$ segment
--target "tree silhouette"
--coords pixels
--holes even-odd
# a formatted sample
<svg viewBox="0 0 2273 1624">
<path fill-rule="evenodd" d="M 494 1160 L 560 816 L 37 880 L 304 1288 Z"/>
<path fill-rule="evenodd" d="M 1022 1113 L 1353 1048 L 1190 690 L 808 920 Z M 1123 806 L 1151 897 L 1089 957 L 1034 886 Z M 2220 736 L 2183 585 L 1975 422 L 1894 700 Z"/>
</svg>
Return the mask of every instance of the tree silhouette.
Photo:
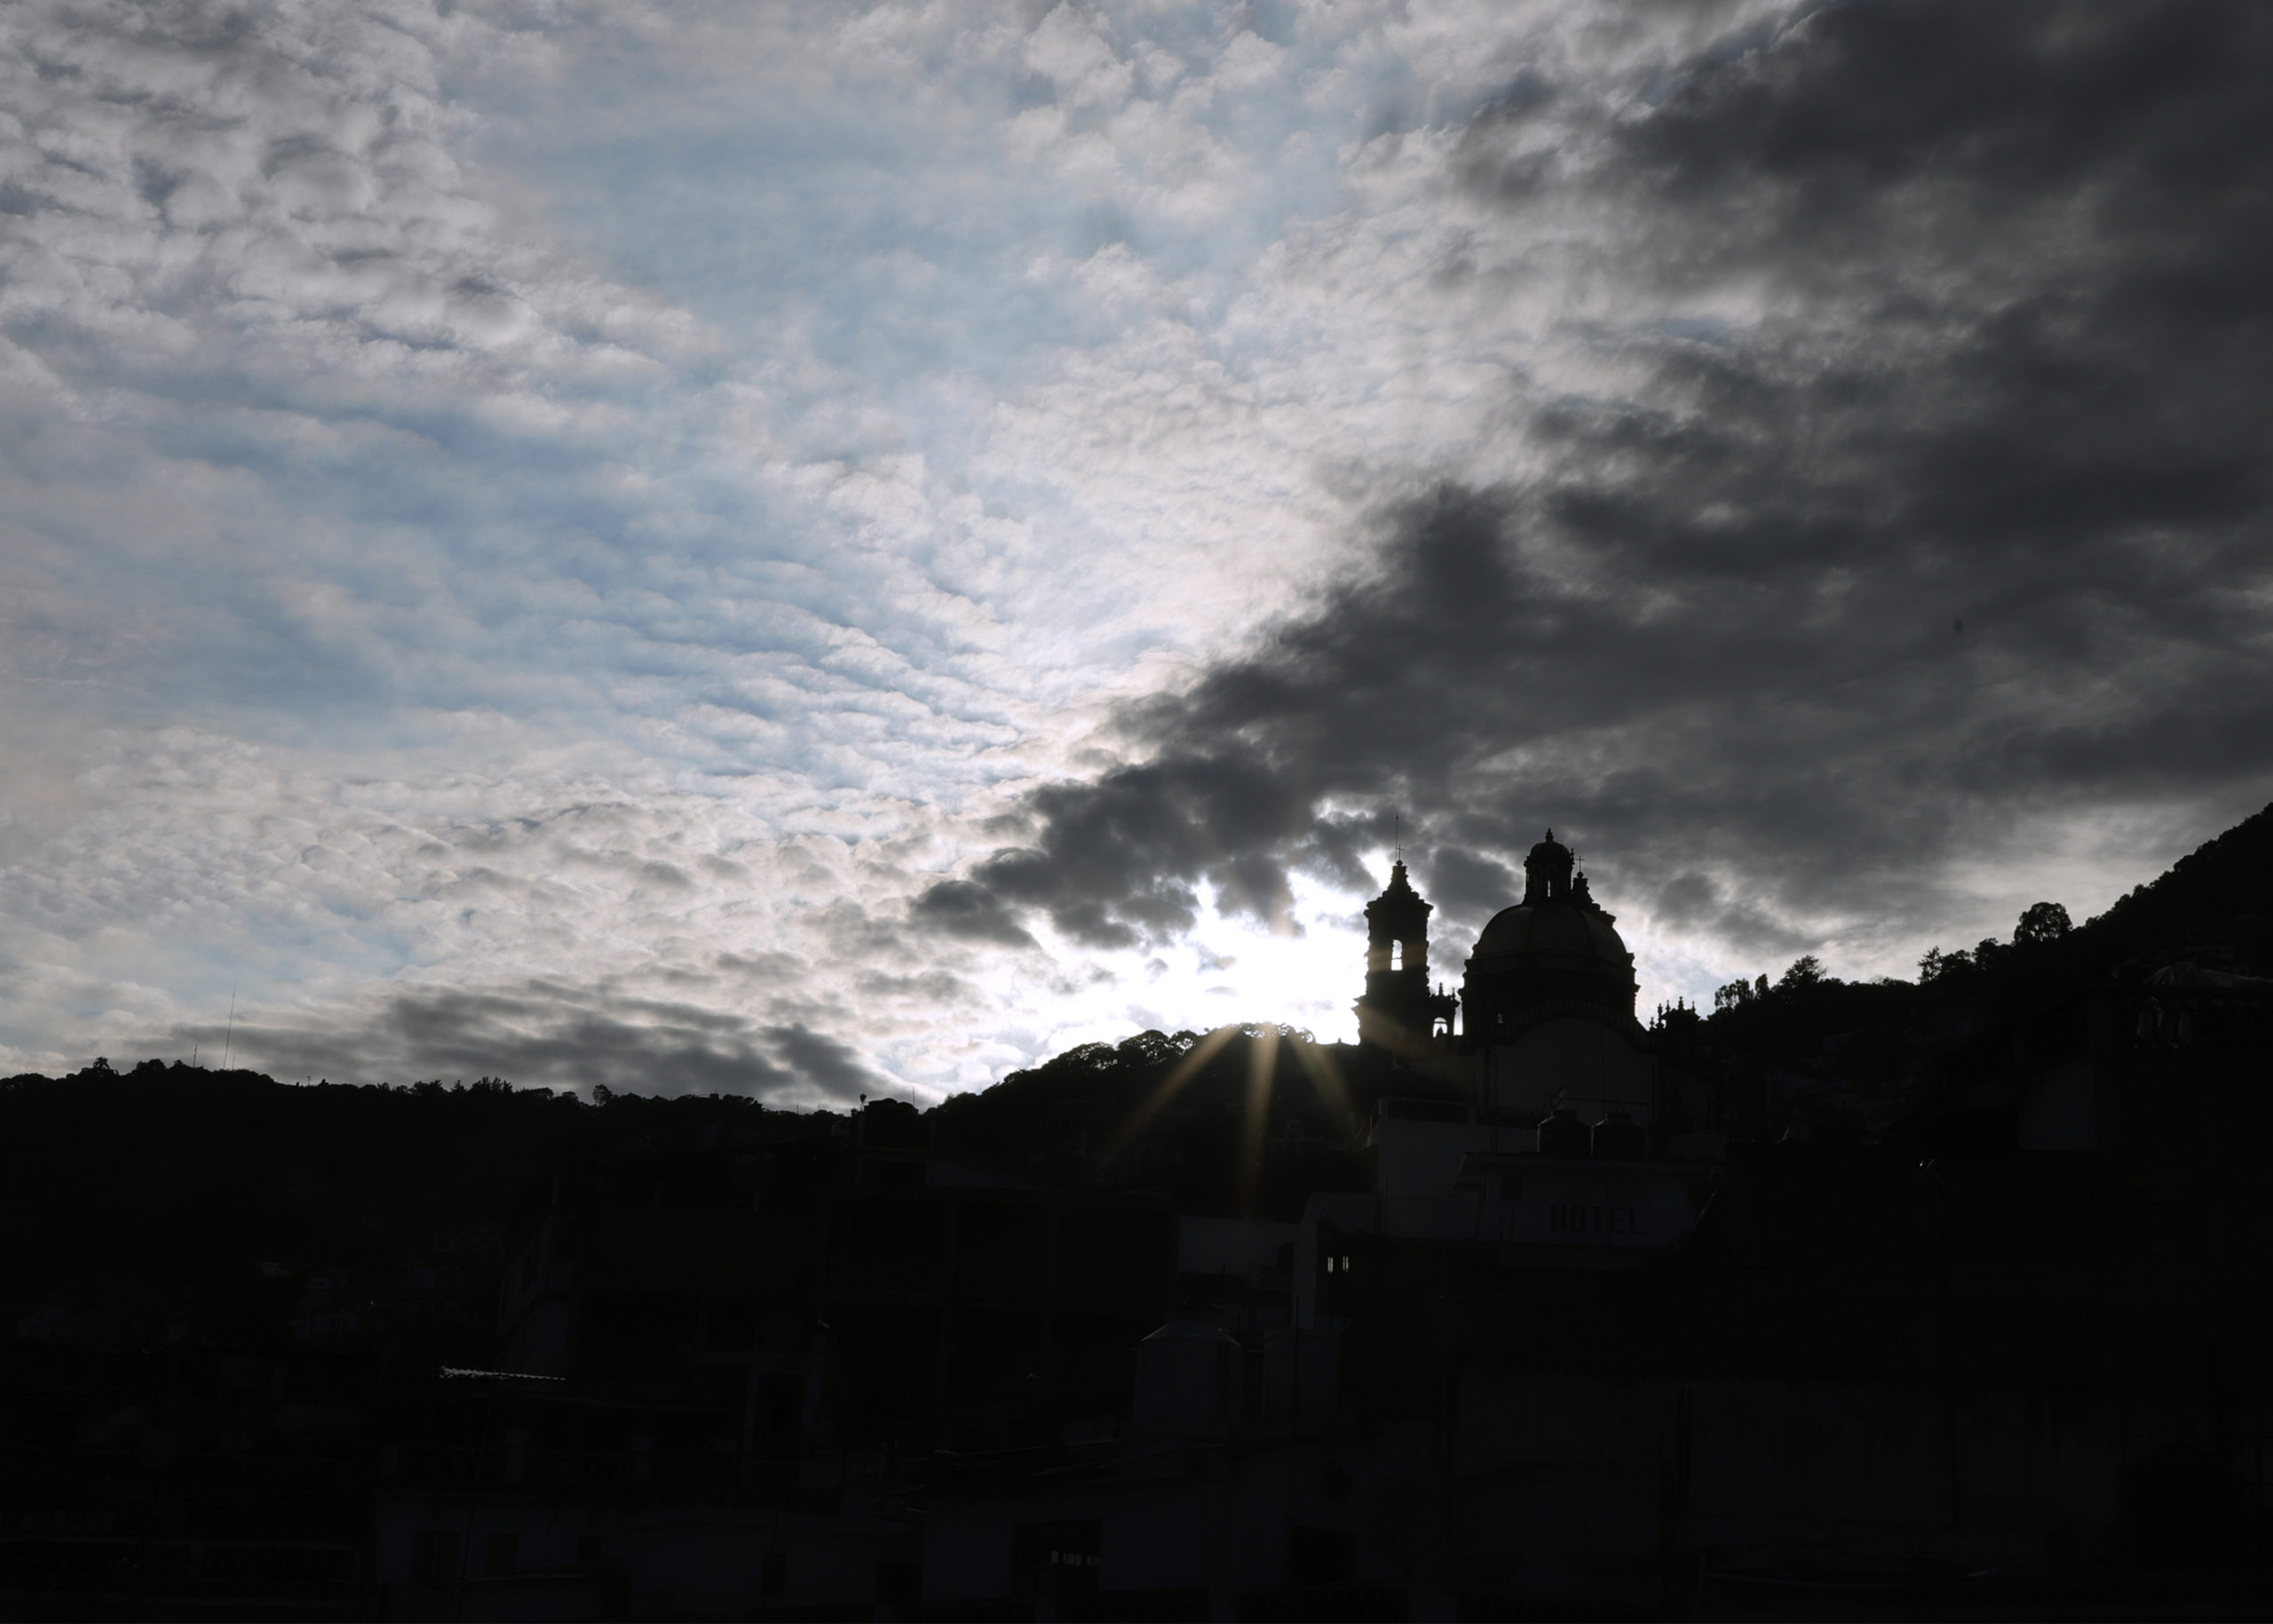
<svg viewBox="0 0 2273 1624">
<path fill-rule="evenodd" d="M 2014 937 L 2016 946 L 2036 946 L 2055 941 L 2068 934 L 2073 927 L 2064 906 L 2053 902 L 2040 901 L 2031 906 L 2020 916 Z"/>
</svg>

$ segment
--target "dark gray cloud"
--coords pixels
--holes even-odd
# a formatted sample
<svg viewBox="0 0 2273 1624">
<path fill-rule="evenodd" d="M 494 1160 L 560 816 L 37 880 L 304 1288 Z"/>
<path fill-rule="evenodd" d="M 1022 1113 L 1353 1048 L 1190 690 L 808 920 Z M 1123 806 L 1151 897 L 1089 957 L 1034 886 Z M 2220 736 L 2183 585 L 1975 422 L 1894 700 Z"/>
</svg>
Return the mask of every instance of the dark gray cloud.
<svg viewBox="0 0 2273 1624">
<path fill-rule="evenodd" d="M 2273 16 L 2256 7 L 1983 7 L 1954 4 L 1829 7 L 1758 48 L 1704 58 L 1580 153 L 1540 155 L 1529 123 L 1559 105 L 1552 84 L 1494 101 L 1457 141 L 1453 178 L 1492 207 L 1522 212 L 1556 189 L 1622 221 L 1601 273 L 1647 307 L 1707 295 L 1755 314 L 1602 329 L 1604 361 L 1643 381 L 1600 397 L 1510 395 L 1507 432 L 1531 446 L 1538 473 L 1492 487 L 1445 483 L 1380 505 L 1375 563 L 1183 691 L 1123 714 L 1136 764 L 1035 791 L 1019 838 L 923 907 L 1004 929 L 1009 913 L 1037 909 L 1077 941 L 1119 946 L 1188 927 L 1205 883 L 1232 909 L 1271 917 L 1300 867 L 1352 881 L 1354 856 L 1402 812 L 1452 917 L 1504 898 L 1504 861 L 1555 823 L 1629 905 L 1751 952 L 1794 951 L 1830 919 L 1931 926 L 1944 862 L 1989 847 L 2030 815 L 2150 802 L 2242 807 L 2273 773 L 2273 687 L 2265 677 L 2273 404 Z"/>
<path fill-rule="evenodd" d="M 1211 882 L 1224 907 L 1268 921 L 1283 917 L 1291 899 L 1283 868 L 1271 852 L 1308 821 L 1309 806 L 1282 763 L 1224 753 L 1176 751 L 1153 763 L 1115 769 L 1092 783 L 1055 783 L 1034 791 L 1026 804 L 1035 844 L 1002 850 L 975 867 L 970 885 L 1003 908 L 1042 907 L 1060 931 L 1090 947 L 1114 947 L 1180 933 L 1197 920 L 1197 881 Z M 915 907 L 920 916 L 976 911 L 969 892 L 951 881 L 926 893 Z M 1146 709 L 1146 727 L 1176 726 L 1173 705 Z"/>
<path fill-rule="evenodd" d="M 766 1028 L 762 1034 L 780 1059 L 799 1078 L 829 1097 L 845 1100 L 869 1091 L 882 1092 L 883 1081 L 861 1064 L 856 1051 L 843 1041 L 797 1024 Z"/>
<path fill-rule="evenodd" d="M 194 1040 L 210 1064 L 218 1062 L 227 1042 L 235 1061 L 291 1081 L 311 1076 L 360 1082 L 502 1075 L 516 1084 L 585 1089 L 596 1084 L 647 1095 L 733 1093 L 794 1105 L 850 1102 L 860 1094 L 888 1092 L 889 1083 L 865 1066 L 850 1045 L 798 1023 L 764 1025 L 695 1005 L 619 996 L 596 1000 L 586 989 L 536 980 L 511 988 L 476 990 L 424 988 L 399 991 L 361 1020 L 335 1018 L 314 1027 L 257 1019 L 178 1032 L 164 1046 L 169 1052 Z"/>
<path fill-rule="evenodd" d="M 1013 947 L 1033 947 L 1034 939 L 996 894 L 981 885 L 964 881 L 947 881 L 931 887 L 914 904 L 912 913 L 920 923 L 963 939 Z"/>
</svg>

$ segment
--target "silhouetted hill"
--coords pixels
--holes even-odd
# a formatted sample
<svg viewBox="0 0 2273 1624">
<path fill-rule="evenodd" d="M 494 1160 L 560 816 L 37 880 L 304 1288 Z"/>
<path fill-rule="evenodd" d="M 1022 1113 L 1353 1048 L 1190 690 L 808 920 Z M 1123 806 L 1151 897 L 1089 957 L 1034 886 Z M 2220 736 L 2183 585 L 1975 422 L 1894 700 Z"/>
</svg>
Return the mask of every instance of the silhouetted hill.
<svg viewBox="0 0 2273 1624">
<path fill-rule="evenodd" d="M 1875 1137 L 1929 1098 L 1952 1077 L 2010 1046 L 2000 1034 L 2035 1012 L 2093 986 L 2136 983 L 2163 966 L 2183 961 L 2223 972 L 2259 976 L 2273 972 L 2273 806 L 2214 838 L 2079 927 L 2055 902 L 2025 909 L 2011 938 L 1929 952 L 1916 979 L 1849 983 L 1825 974 L 1812 957 L 1798 961 L 1772 983 L 1765 975 L 1723 987 L 1698 1039 L 1698 1066 L 1722 1087 L 1739 1137 L 1774 1137 L 1789 1129 L 1836 1141 Z"/>
<path fill-rule="evenodd" d="M 716 1204 L 780 1165 L 781 1143 L 804 1139 L 820 1156 L 849 1153 L 854 1124 L 842 1113 L 782 1112 L 734 1097 L 608 1095 L 594 1103 L 486 1078 L 467 1086 L 287 1085 L 247 1070 L 223 1072 L 150 1060 L 122 1073 L 102 1062 L 59 1079 L 28 1073 L 0 1081 L 0 1319 L 41 1341 L 146 1346 L 187 1343 L 251 1350 L 314 1344 L 357 1356 L 479 1365 L 490 1357 L 497 1271 L 561 1181 L 610 1188 L 658 1206 Z M 926 1113 L 899 1100 L 873 1101 L 860 1126 L 870 1144 L 917 1144 L 1043 1184 L 1165 1190 L 1189 1212 L 1296 1211 L 1311 1189 L 1363 1185 L 1351 1127 L 1373 1092 L 1303 1034 L 1253 1026 L 1210 1035 L 1143 1034 L 1115 1047 L 1087 1045 Z"/>
<path fill-rule="evenodd" d="M 2149 970 L 2180 958 L 2193 958 L 2207 966 L 2261 976 L 2273 975 L 2273 804 L 2201 846 L 2154 881 L 2136 888 L 2080 929 L 2088 963 L 2106 970 Z"/>
<path fill-rule="evenodd" d="M 1311 1190 L 1364 1187 L 1366 1174 L 1354 1145 L 1356 1127 L 1379 1089 L 1378 1081 L 1352 1050 L 1316 1044 L 1307 1034 L 1290 1027 L 1247 1026 L 1208 1034 L 1144 1032 L 1115 1045 L 1084 1044 L 981 1091 L 954 1097 L 928 1113 L 937 1150 L 1032 1177 L 1102 1188 L 1155 1188 L 1168 1191 L 1180 1211 L 1295 1217 Z"/>
<path fill-rule="evenodd" d="M 550 1176 L 602 1166 L 655 1185 L 688 1183 L 734 1127 L 798 1135 L 843 1128 L 843 1118 L 769 1111 L 748 1099 L 620 1097 L 601 1105 L 488 1079 L 451 1088 L 432 1081 L 406 1088 L 281 1084 L 251 1071 L 219 1072 L 152 1060 L 121 1073 L 102 1062 L 61 1079 L 27 1074 L 0 1081 L 0 1313 L 44 1340 L 143 1346 L 189 1342 L 251 1350 L 297 1342 L 361 1353 L 479 1364 L 487 1355 L 498 1271 L 512 1232 L 542 1203 Z"/>
</svg>

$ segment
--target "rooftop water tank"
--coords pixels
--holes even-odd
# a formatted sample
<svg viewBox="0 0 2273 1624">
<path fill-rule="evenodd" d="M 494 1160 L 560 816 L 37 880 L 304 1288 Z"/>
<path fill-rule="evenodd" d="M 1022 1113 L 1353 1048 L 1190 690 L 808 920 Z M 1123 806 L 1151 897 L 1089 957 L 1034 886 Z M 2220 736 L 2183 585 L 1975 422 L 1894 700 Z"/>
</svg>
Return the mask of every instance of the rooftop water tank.
<svg viewBox="0 0 2273 1624">
<path fill-rule="evenodd" d="M 1240 1414 L 1243 1359 L 1240 1346 L 1206 1310 L 1180 1309 L 1170 1311 L 1166 1323 L 1137 1345 L 1132 1433 L 1153 1436 L 1221 1436 Z"/>
<path fill-rule="evenodd" d="M 1592 1131 L 1571 1107 L 1558 1107 L 1539 1123 L 1539 1152 L 1543 1156 L 1584 1159 L 1591 1154 Z"/>
<path fill-rule="evenodd" d="M 1647 1129 L 1625 1111 L 1614 1109 L 1592 1129 L 1592 1155 L 1598 1160 L 1636 1161 L 1644 1159 L 1649 1152 Z"/>
</svg>

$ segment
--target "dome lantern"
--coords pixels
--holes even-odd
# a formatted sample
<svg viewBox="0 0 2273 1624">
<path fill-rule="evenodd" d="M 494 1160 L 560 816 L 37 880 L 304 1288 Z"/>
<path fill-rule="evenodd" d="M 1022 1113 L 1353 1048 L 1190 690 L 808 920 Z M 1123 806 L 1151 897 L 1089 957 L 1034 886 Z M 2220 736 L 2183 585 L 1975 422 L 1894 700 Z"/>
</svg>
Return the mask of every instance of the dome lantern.
<svg viewBox="0 0 2273 1624">
<path fill-rule="evenodd" d="M 1526 886 L 1523 907 L 1567 899 L 1571 891 L 1575 858 L 1571 849 L 1556 841 L 1551 828 L 1543 840 L 1533 846 L 1525 860 Z"/>
</svg>

